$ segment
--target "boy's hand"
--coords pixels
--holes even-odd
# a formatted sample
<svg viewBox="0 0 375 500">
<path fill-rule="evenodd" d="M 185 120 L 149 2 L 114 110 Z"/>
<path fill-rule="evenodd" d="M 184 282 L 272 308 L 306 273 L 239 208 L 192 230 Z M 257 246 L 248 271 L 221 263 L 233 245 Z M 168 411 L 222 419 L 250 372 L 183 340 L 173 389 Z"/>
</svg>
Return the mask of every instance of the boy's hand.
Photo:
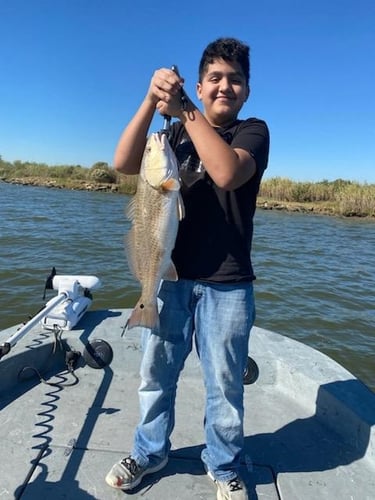
<svg viewBox="0 0 375 500">
<path fill-rule="evenodd" d="M 148 92 L 148 96 L 162 115 L 177 116 L 181 113 L 181 90 L 184 80 L 176 74 L 172 69 L 163 68 L 156 71 L 155 72 L 152 78 Z"/>
</svg>

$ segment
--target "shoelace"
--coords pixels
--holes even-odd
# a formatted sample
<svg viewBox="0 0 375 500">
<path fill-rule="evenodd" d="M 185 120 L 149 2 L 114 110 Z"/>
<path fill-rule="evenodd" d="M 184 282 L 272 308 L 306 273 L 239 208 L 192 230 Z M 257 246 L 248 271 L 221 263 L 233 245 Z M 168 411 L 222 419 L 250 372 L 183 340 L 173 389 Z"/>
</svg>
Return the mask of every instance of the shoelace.
<svg viewBox="0 0 375 500">
<path fill-rule="evenodd" d="M 241 484 L 238 478 L 233 478 L 233 479 L 228 481 L 228 485 L 229 489 L 231 492 L 236 491 L 242 490 L 243 489 Z"/>
<path fill-rule="evenodd" d="M 133 459 L 129 457 L 128 457 L 121 460 L 121 464 L 133 475 L 135 475 L 137 471 L 138 467 L 137 462 Z"/>
</svg>

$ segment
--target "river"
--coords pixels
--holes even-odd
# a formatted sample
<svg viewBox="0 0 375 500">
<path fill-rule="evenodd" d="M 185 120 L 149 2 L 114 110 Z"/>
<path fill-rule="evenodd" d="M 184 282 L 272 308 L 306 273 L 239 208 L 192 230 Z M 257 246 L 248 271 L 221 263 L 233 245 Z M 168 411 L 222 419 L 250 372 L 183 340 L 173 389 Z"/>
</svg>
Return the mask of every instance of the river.
<svg viewBox="0 0 375 500">
<path fill-rule="evenodd" d="M 255 288 L 257 308 L 257 326 L 281 333 L 320 350 L 340 363 L 375 391 L 375 225 L 374 221 L 261 210 L 256 213 L 253 252 L 253 261 L 256 275 Z M 124 195 L 94 192 L 65 190 L 0 183 L 0 330 L 25 321 L 44 305 L 43 296 L 45 280 L 54 265 L 59 274 L 93 274 L 99 276 L 103 286 L 94 293 L 93 309 L 131 307 L 139 296 L 139 287 L 128 272 L 122 239 L 129 225 L 123 212 L 129 198 Z"/>
</svg>

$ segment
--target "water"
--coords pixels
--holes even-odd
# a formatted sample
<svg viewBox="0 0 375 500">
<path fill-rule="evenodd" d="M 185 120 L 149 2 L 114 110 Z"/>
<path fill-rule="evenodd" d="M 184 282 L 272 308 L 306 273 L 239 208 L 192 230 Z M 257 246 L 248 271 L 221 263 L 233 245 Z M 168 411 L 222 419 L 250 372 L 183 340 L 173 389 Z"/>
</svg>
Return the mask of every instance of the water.
<svg viewBox="0 0 375 500">
<path fill-rule="evenodd" d="M 257 210 L 253 256 L 256 275 L 255 289 L 257 305 L 257 325 L 278 332 L 305 343 L 329 355 L 375 390 L 375 364 L 373 359 L 375 348 L 375 223 L 371 221 Z M 94 309 L 132 307 L 139 295 L 139 287 L 130 276 L 124 253 L 123 237 L 129 227 L 123 212 L 129 197 L 120 195 L 12 185 L 0 183 L 0 330 L 26 320 L 43 306 L 44 283 L 53 265 L 59 274 L 95 274 L 101 279 L 104 287 L 94 292 Z"/>
</svg>

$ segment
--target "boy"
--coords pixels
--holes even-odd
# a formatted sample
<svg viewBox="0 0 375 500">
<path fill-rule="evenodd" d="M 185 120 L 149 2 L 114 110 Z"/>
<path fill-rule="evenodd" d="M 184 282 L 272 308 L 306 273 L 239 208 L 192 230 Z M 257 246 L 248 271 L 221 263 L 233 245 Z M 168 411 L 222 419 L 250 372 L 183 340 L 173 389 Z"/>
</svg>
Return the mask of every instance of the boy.
<svg viewBox="0 0 375 500">
<path fill-rule="evenodd" d="M 192 348 L 193 336 L 202 367 L 206 391 L 205 431 L 206 445 L 201 457 L 208 474 L 217 484 L 217 500 L 243 500 L 248 498 L 247 488 L 238 473 L 244 443 L 243 426 L 243 375 L 247 363 L 249 335 L 255 316 L 255 309 L 252 282 L 254 278 L 250 256 L 256 198 L 261 178 L 268 162 L 269 136 L 266 124 L 259 119 L 238 120 L 238 114 L 249 95 L 249 47 L 234 38 L 221 38 L 208 45 L 201 58 L 197 94 L 203 105 L 203 114 L 185 94 L 184 106 L 181 102 L 182 78 L 168 68 L 155 71 L 145 98 L 121 137 L 116 150 L 114 165 L 119 172 L 135 175 L 139 170 L 148 131 L 155 111 L 180 119 L 171 126 L 170 142 L 180 163 L 181 191 L 185 207 L 185 217 L 180 224 L 172 257 L 180 280 L 176 282 L 163 281 L 159 294 L 161 305 L 159 331 L 144 330 L 144 351 L 141 369 L 141 384 L 139 392 L 141 417 L 135 433 L 134 445 L 131 455 L 113 466 L 106 478 L 108 484 L 119 489 L 130 490 L 139 484 L 145 475 L 160 470 L 167 462 L 174 422 L 174 407 L 178 377 Z"/>
</svg>

